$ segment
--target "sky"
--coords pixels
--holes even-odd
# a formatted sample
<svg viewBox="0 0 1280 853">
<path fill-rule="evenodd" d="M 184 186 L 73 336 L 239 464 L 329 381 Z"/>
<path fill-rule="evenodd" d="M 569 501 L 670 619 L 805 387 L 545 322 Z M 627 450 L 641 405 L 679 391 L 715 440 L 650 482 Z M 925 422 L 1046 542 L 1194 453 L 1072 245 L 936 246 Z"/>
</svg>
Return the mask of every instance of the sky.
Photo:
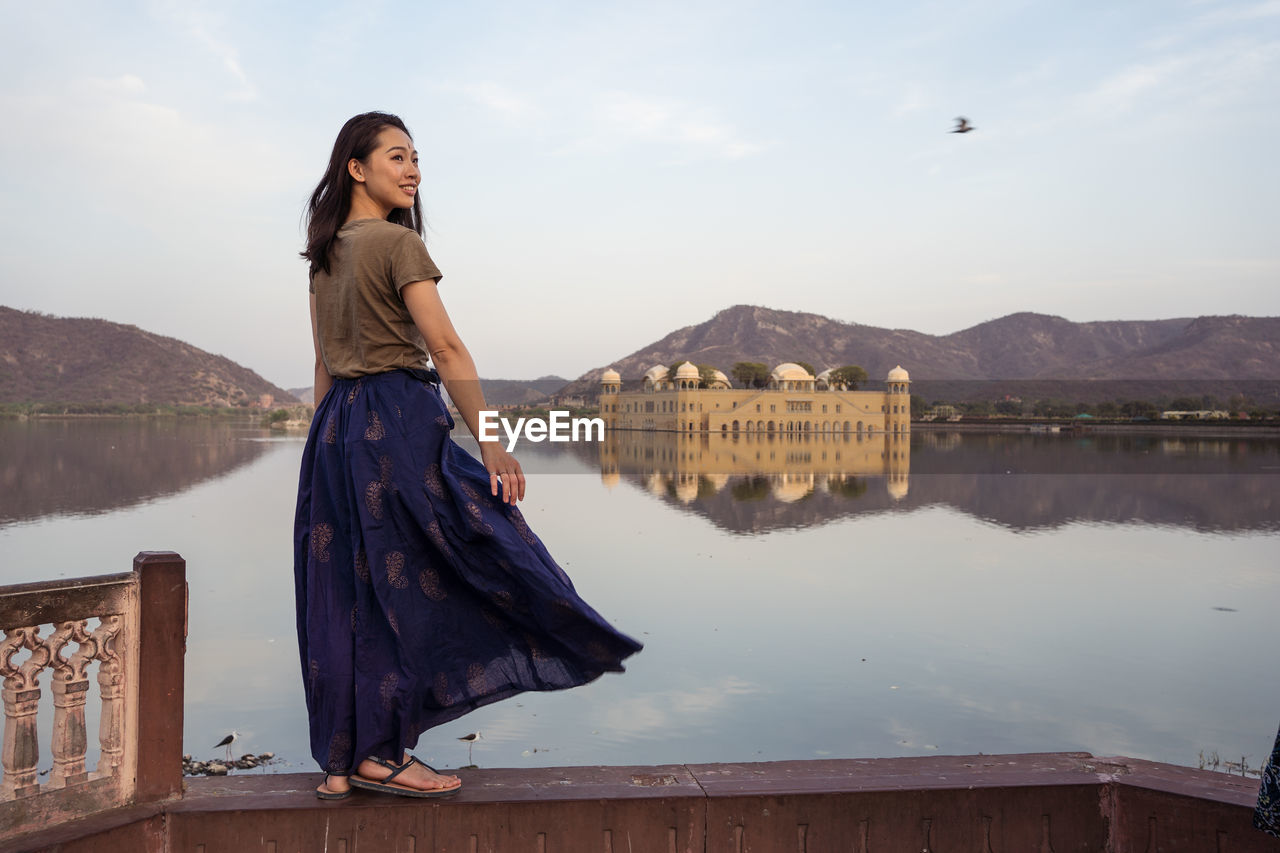
<svg viewBox="0 0 1280 853">
<path fill-rule="evenodd" d="M 440 295 L 484 377 L 579 376 L 737 303 L 818 313 L 843 321 L 945 334 L 1021 310 L 1085 321 L 1280 312 L 1280 0 L 845 2 L 431 2 L 0 2 L 6 24 L 0 34 L 0 305 L 64 316 L 99 317 L 175 337 L 242 363 L 284 388 L 310 385 L 312 360 L 301 213 L 344 120 L 375 108 L 402 115 L 420 149 L 429 251 L 444 272 Z M 969 118 L 974 132 L 950 134 L 957 115 Z"/>
</svg>

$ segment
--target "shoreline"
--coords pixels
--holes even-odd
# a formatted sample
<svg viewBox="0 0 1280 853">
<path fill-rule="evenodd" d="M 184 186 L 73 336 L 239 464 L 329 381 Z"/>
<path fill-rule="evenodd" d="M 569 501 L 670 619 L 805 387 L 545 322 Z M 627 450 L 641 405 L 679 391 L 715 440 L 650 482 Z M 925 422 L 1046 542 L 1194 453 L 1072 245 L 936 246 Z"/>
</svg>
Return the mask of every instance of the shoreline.
<svg viewBox="0 0 1280 853">
<path fill-rule="evenodd" d="M 264 415 L 259 412 L 246 412 L 235 410 L 222 410 L 204 411 L 197 408 L 191 410 L 135 412 L 0 412 L 0 420 L 142 420 L 160 418 L 213 418 L 261 420 Z"/>
<path fill-rule="evenodd" d="M 1162 436 L 1177 435 L 1200 438 L 1269 438 L 1280 437 L 1280 423 L 1259 421 L 1227 423 L 1184 422 L 1168 423 L 1153 422 L 1143 423 L 1082 423 L 1045 419 L 1016 422 L 934 421 L 912 422 L 912 431 L 1063 435 L 1078 437 L 1101 434 L 1158 435 Z"/>
</svg>

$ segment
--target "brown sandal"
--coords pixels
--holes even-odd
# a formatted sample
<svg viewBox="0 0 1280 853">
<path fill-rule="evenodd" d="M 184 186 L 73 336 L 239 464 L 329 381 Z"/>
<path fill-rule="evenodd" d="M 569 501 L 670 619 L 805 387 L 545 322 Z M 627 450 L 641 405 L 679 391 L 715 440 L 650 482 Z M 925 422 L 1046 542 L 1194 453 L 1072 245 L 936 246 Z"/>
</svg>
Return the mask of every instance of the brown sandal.
<svg viewBox="0 0 1280 853">
<path fill-rule="evenodd" d="M 344 799 L 350 796 L 353 789 L 349 787 L 346 791 L 342 791 L 322 790 L 316 789 L 316 797 L 322 800 L 339 800 Z M 328 789 L 328 781 L 331 774 L 325 774 L 324 787 Z"/>
<path fill-rule="evenodd" d="M 418 789 L 402 785 L 390 784 L 396 776 L 416 763 L 435 773 L 440 774 L 437 770 L 414 756 L 400 765 L 372 756 L 367 759 L 393 771 L 381 780 L 371 780 L 354 773 L 348 777 L 349 784 L 363 789 L 411 797 L 436 797 L 454 794 L 461 788 L 460 784 L 454 787 L 433 789 Z"/>
</svg>

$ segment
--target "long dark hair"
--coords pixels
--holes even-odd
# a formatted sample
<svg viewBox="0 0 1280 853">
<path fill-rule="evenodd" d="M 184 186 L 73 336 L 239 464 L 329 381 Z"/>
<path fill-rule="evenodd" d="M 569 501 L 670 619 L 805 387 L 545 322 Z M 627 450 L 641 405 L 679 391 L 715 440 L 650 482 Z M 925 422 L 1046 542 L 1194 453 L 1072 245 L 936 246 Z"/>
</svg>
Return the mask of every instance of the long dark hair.
<svg viewBox="0 0 1280 853">
<path fill-rule="evenodd" d="M 299 254 L 309 262 L 312 277 L 319 271 L 329 272 L 330 255 L 338 231 L 344 223 L 351 205 L 353 179 L 347 170 L 350 159 L 364 161 L 373 153 L 379 133 L 388 126 L 397 128 L 412 137 L 400 117 L 382 112 L 369 112 L 352 117 L 344 124 L 336 138 L 329 163 L 324 176 L 311 195 L 306 211 L 307 238 L 306 249 Z M 420 198 L 416 195 L 411 209 L 394 208 L 387 218 L 391 222 L 401 225 L 423 236 L 424 228 Z"/>
</svg>

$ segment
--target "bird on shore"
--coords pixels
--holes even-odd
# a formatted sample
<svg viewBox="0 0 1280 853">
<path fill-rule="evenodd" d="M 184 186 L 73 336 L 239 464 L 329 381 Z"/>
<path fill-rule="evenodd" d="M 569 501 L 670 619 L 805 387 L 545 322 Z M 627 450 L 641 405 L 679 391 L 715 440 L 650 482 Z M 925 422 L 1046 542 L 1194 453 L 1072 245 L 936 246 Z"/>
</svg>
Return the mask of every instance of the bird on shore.
<svg viewBox="0 0 1280 853">
<path fill-rule="evenodd" d="M 216 744 L 215 744 L 213 748 L 225 747 L 227 752 L 227 759 L 231 761 L 231 745 L 241 737 L 237 731 L 233 730 L 233 731 Z"/>
<path fill-rule="evenodd" d="M 472 755 L 473 744 L 481 738 L 481 731 L 477 731 L 458 738 L 456 739 L 468 743 L 468 764 L 472 764 L 471 754 Z"/>
<path fill-rule="evenodd" d="M 954 133 L 967 133 L 975 129 L 971 124 L 970 126 L 968 119 L 964 117 L 957 117 L 955 120 L 957 123 L 956 127 L 949 132 Z"/>
</svg>

